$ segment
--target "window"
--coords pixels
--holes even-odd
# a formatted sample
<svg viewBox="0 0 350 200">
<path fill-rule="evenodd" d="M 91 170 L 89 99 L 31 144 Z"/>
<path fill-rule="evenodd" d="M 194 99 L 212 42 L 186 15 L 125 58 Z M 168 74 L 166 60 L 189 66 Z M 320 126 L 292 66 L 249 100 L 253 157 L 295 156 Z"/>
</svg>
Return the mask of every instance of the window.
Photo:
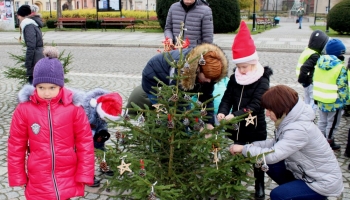
<svg viewBox="0 0 350 200">
<path fill-rule="evenodd" d="M 84 8 L 87 8 L 87 0 L 84 0 L 83 4 L 84 2 Z"/>
<path fill-rule="evenodd" d="M 20 6 L 19 5 L 19 1 L 16 1 L 15 4 L 15 10 L 18 10 Z"/>
<path fill-rule="evenodd" d="M 77 1 L 77 4 L 76 9 L 79 9 L 79 1 Z"/>
<path fill-rule="evenodd" d="M 50 3 L 48 2 L 46 2 L 46 10 L 49 11 L 50 9 Z"/>
<path fill-rule="evenodd" d="M 57 2 L 53 2 L 53 10 L 57 10 Z"/>
</svg>

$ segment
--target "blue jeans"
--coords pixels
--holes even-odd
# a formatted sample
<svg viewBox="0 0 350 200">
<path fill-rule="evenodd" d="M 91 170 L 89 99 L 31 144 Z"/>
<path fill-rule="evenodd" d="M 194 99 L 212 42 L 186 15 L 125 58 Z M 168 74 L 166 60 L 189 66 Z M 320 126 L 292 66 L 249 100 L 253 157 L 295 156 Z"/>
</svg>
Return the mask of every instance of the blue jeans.
<svg viewBox="0 0 350 200">
<path fill-rule="evenodd" d="M 301 28 L 303 16 L 300 16 L 299 19 L 299 27 Z"/>
<path fill-rule="evenodd" d="M 269 170 L 266 172 L 279 186 L 271 191 L 270 196 L 271 200 L 311 200 L 309 199 L 316 200 L 324 200 L 327 198 L 319 194 L 314 191 L 302 180 L 295 179 L 292 173 L 288 170 L 287 170 L 285 165 L 284 160 L 277 163 L 269 165 Z"/>
</svg>

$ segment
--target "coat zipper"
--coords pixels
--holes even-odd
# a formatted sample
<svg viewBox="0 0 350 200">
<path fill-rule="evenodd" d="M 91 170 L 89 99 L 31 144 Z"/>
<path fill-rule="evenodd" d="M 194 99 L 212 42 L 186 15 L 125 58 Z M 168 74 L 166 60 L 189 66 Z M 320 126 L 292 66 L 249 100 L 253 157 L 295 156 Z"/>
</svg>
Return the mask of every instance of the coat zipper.
<svg viewBox="0 0 350 200">
<path fill-rule="evenodd" d="M 50 134 L 50 140 L 51 146 L 50 144 L 51 149 L 52 161 L 52 177 L 54 185 L 55 192 L 58 200 L 60 200 L 59 194 L 57 186 L 57 182 L 55 176 L 55 154 L 54 149 L 53 132 L 52 121 L 51 114 L 50 103 L 48 103 L 48 119 Z"/>
<path fill-rule="evenodd" d="M 242 96 L 244 89 L 244 85 L 243 85 L 240 97 L 240 99 L 237 110 L 241 109 L 240 108 L 241 100 L 242 100 Z M 238 123 L 238 127 L 236 139 L 238 141 L 239 132 L 240 128 L 240 124 L 242 123 Z"/>
</svg>

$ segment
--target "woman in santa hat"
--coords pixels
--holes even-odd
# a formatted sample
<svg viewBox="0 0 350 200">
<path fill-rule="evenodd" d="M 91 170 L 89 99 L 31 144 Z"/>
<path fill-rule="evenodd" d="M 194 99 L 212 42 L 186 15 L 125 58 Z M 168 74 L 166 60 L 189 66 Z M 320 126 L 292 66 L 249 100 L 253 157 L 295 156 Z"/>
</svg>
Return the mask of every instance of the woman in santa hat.
<svg viewBox="0 0 350 200">
<path fill-rule="evenodd" d="M 267 135 L 264 109 L 261 105 L 261 96 L 268 90 L 270 83 L 270 77 L 272 74 L 272 70 L 268 67 L 263 67 L 258 60 L 259 60 L 254 43 L 252 39 L 249 31 L 244 21 L 241 21 L 240 29 L 234 40 L 232 48 L 233 57 L 233 61 L 237 66 L 230 78 L 225 92 L 220 104 L 217 117 L 219 121 L 224 120 L 229 120 L 236 116 L 242 115 L 248 111 L 251 111 L 253 123 L 247 123 L 244 121 L 238 123 L 235 130 L 231 130 L 232 135 L 229 136 L 230 139 L 234 140 L 235 144 L 247 144 L 256 141 L 266 140 Z M 264 199 L 265 195 L 264 188 L 264 172 L 259 168 L 254 167 L 255 187 L 255 199 Z"/>
</svg>

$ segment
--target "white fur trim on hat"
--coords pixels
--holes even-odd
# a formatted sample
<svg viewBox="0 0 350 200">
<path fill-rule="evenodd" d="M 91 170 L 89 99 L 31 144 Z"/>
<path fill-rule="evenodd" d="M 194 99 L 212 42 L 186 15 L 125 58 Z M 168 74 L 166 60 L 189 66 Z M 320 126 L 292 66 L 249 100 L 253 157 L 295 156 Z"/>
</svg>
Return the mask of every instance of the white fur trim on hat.
<svg viewBox="0 0 350 200">
<path fill-rule="evenodd" d="M 93 97 L 90 101 L 90 106 L 92 107 L 96 107 L 97 105 L 97 100 L 94 98 Z"/>
<path fill-rule="evenodd" d="M 115 116 L 108 114 L 102 110 L 102 106 L 101 108 L 102 104 L 100 102 L 97 106 L 96 110 L 99 115 L 101 119 L 108 119 L 114 121 L 116 121 L 120 119 L 122 117 L 118 116 Z"/>
<path fill-rule="evenodd" d="M 259 58 L 257 53 L 256 51 L 251 55 L 246 57 L 235 59 L 232 60 L 234 64 L 243 63 L 245 63 L 249 61 L 255 60 L 259 60 Z"/>
</svg>

